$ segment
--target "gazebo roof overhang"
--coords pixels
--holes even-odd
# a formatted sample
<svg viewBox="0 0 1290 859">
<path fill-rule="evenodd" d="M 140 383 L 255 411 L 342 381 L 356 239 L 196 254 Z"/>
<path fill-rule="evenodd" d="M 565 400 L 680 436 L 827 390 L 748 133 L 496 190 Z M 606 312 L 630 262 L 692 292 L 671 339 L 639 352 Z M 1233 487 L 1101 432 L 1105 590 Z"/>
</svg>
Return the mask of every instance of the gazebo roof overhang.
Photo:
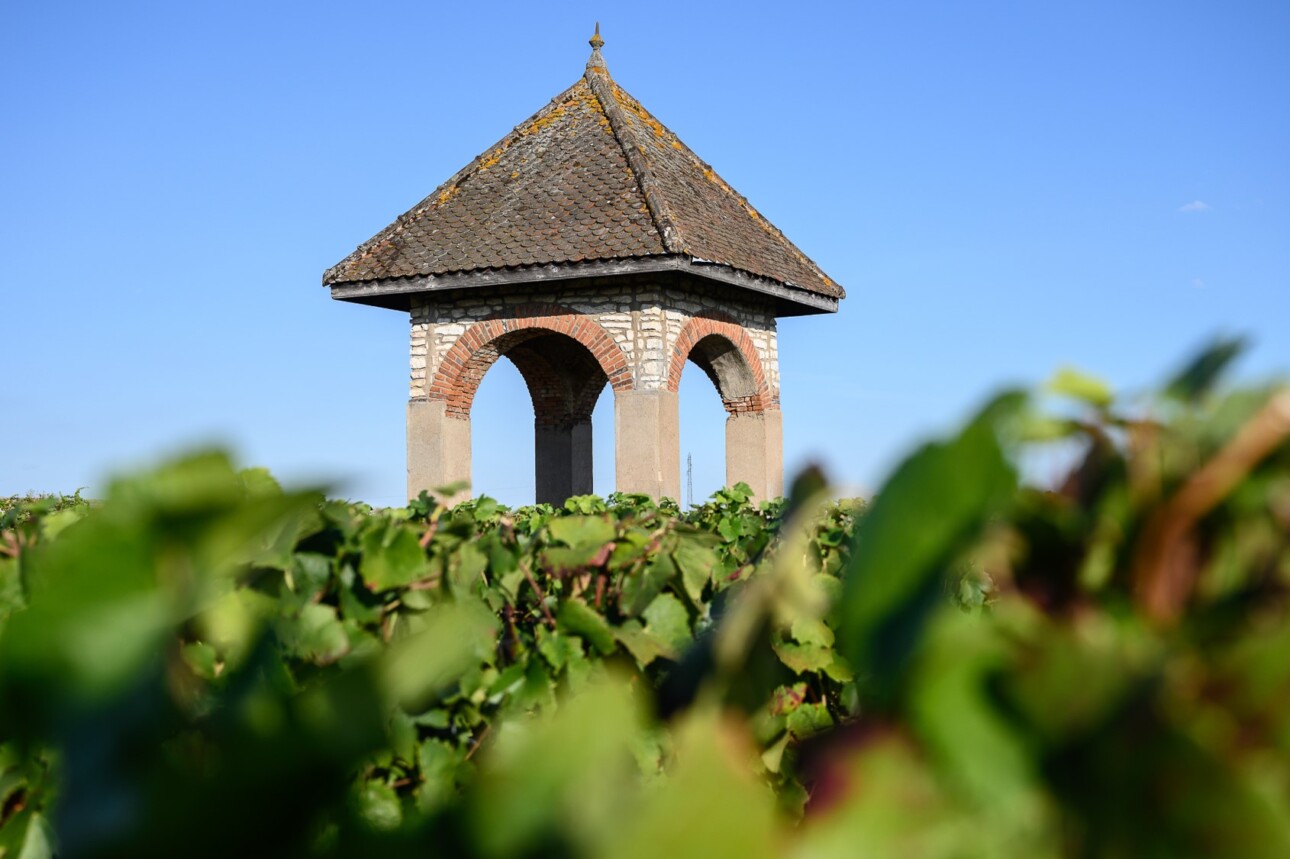
<svg viewBox="0 0 1290 859">
<path fill-rule="evenodd" d="M 468 290 L 561 282 L 565 287 L 604 278 L 651 278 L 690 289 L 719 284 L 769 296 L 779 316 L 835 312 L 846 292 L 672 133 L 611 79 L 601 54 L 598 27 L 585 73 L 577 82 L 391 224 L 323 275 L 335 299 L 398 309 L 409 309 L 413 295 L 461 293 Z"/>
<path fill-rule="evenodd" d="M 412 296 L 460 294 L 476 289 L 559 283 L 571 286 L 609 277 L 694 286 L 706 282 L 716 285 L 733 286 L 765 295 L 774 301 L 777 317 L 837 312 L 839 298 L 823 295 L 706 260 L 674 255 L 627 260 L 602 260 L 574 263 L 555 263 L 496 270 L 488 269 L 378 280 L 329 284 L 334 299 L 400 310 L 410 310 Z"/>
</svg>

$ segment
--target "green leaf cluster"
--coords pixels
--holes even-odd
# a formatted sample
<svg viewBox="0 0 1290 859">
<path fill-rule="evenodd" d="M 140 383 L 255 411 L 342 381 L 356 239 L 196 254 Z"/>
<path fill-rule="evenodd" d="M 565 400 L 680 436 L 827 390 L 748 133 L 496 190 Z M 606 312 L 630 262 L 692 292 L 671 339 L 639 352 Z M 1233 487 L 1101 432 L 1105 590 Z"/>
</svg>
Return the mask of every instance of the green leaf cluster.
<svg viewBox="0 0 1290 859">
<path fill-rule="evenodd" d="M 1041 396 L 997 396 L 957 432 L 914 450 L 869 502 L 833 499 L 818 471 L 802 474 L 787 498 L 754 504 L 745 485 L 722 490 L 691 512 L 628 493 L 508 510 L 486 496 L 446 508 L 429 495 L 384 511 L 280 487 L 264 471 L 236 469 L 223 454 L 199 454 L 115 481 L 99 502 L 28 499 L 7 504 L 0 517 L 0 856 L 349 855 L 540 856 L 1290 856 L 1290 395 L 1284 387 L 1230 391 L 1220 381 L 1237 345 L 1219 342 L 1155 394 L 1124 405 L 1099 381 L 1063 370 Z M 1037 488 L 1020 478 L 1026 459 L 1054 441 L 1072 466 L 1060 482 Z"/>
</svg>

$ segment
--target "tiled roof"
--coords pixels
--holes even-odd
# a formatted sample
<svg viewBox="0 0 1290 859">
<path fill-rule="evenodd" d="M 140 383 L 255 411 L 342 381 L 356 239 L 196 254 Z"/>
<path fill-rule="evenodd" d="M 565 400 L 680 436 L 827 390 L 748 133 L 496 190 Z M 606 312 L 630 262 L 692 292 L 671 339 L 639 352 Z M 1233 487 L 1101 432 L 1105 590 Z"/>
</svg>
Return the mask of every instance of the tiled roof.
<svg viewBox="0 0 1290 859">
<path fill-rule="evenodd" d="M 397 220 L 324 274 L 323 283 L 330 285 L 552 264 L 684 256 L 718 264 L 837 300 L 846 293 L 675 136 L 611 79 L 600 55 L 598 34 L 583 77 Z"/>
</svg>

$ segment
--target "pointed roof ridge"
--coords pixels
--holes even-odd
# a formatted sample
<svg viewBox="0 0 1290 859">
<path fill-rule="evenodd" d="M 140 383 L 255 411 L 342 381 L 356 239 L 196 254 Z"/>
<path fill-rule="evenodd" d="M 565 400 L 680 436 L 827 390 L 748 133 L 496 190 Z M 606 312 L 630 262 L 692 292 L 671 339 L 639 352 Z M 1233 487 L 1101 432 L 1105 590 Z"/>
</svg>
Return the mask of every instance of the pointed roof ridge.
<svg viewBox="0 0 1290 859">
<path fill-rule="evenodd" d="M 609 80 L 614 94 L 630 101 L 646 121 L 657 125 L 655 135 L 671 139 L 671 148 L 681 151 L 700 167 L 705 177 L 735 199 L 741 207 L 762 230 L 785 245 L 800 262 L 812 270 L 824 284 L 837 291 L 837 298 L 845 297 L 845 291 L 823 272 L 815 262 L 805 254 L 776 226 L 763 215 L 736 189 L 715 171 L 711 165 L 695 153 L 669 128 L 653 117 L 636 98 L 614 81 Z M 691 253 L 684 247 L 686 243 L 683 235 L 678 242 L 677 253 Z M 652 168 L 647 163 L 644 169 L 652 175 Z M 621 111 L 621 106 L 616 106 L 616 110 Z M 805 285 L 792 284 L 801 287 Z"/>
<path fill-rule="evenodd" d="M 441 279 L 473 272 L 520 270 L 534 266 L 613 263 L 681 266 L 710 278 L 755 277 L 828 300 L 834 309 L 846 292 L 695 153 L 611 78 L 600 49 L 604 44 L 597 22 L 584 75 L 325 273 L 325 285 L 370 284 L 369 290 L 405 292 L 414 287 L 407 278 Z"/>
<path fill-rule="evenodd" d="M 358 262 L 378 245 L 437 205 L 446 202 L 460 192 L 462 183 L 475 174 L 480 166 L 511 147 L 522 135 L 524 130 L 542 122 L 561 104 L 567 101 L 575 89 L 585 82 L 581 77 L 533 114 L 513 127 L 506 135 L 478 155 L 422 199 L 396 218 L 394 222 L 360 245 L 342 260 L 325 271 L 323 277 L 323 285 L 345 280 L 344 269 Z"/>
<path fill-rule="evenodd" d="M 614 134 L 628 161 L 666 251 L 670 253 L 685 253 L 677 239 L 676 221 L 643 154 L 645 148 L 635 138 L 634 131 L 624 116 L 612 89 L 615 85 L 600 54 L 600 46 L 604 43 L 599 34 L 599 22 L 591 42 L 593 48 L 592 59 L 588 61 L 584 79 L 599 102 Z M 598 64 L 592 65 L 598 59 Z"/>
</svg>

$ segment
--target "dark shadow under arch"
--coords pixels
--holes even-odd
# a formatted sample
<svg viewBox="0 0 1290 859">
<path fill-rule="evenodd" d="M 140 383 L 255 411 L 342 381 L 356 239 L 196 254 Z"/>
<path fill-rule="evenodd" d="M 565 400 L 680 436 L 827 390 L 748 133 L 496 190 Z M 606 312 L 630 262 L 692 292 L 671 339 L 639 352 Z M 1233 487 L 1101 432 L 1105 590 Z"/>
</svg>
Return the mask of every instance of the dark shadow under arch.
<svg viewBox="0 0 1290 859">
<path fill-rule="evenodd" d="M 535 486 L 536 501 L 557 504 L 571 496 L 592 493 L 594 483 L 592 413 L 601 392 L 608 384 L 616 391 L 630 384 L 630 375 L 623 352 L 600 326 L 583 315 L 563 311 L 559 306 L 517 306 L 512 312 L 524 316 L 481 320 L 466 330 L 445 356 L 430 386 L 429 398 L 444 401 L 449 416 L 468 422 L 474 397 L 487 371 L 503 356 L 516 366 L 529 392 L 534 416 Z"/>
<path fill-rule="evenodd" d="M 727 412 L 733 414 L 761 412 L 778 408 L 778 404 L 766 381 L 760 357 L 746 330 L 732 319 L 714 313 L 689 319 L 679 333 L 672 354 L 668 377 L 668 390 L 677 391 L 686 360 L 692 361 L 701 368 L 717 388 Z"/>
</svg>

